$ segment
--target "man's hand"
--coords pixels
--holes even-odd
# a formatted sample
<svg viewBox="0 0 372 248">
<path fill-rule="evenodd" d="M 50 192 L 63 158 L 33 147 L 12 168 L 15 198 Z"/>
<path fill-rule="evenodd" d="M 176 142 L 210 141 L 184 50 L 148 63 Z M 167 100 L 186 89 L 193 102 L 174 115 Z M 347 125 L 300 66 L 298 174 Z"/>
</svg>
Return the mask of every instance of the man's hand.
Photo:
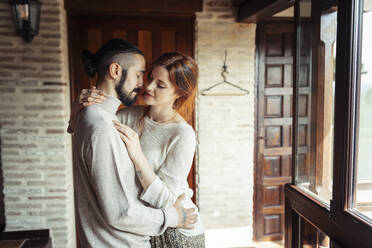
<svg viewBox="0 0 372 248">
<path fill-rule="evenodd" d="M 179 218 L 179 223 L 177 227 L 178 228 L 189 229 L 193 229 L 196 227 L 192 224 L 194 224 L 197 222 L 197 218 L 198 216 L 195 212 L 195 208 L 185 209 L 182 206 L 182 202 L 185 198 L 185 194 L 184 193 L 179 196 L 174 204 L 175 209 L 176 208 Z"/>
</svg>

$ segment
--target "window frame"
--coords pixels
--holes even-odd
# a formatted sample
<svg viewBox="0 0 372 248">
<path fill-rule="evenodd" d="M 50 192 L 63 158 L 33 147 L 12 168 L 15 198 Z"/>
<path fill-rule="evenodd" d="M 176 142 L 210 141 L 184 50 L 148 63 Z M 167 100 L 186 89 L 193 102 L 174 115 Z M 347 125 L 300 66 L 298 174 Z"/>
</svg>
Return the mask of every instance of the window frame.
<svg viewBox="0 0 372 248">
<path fill-rule="evenodd" d="M 325 204 L 295 185 L 295 168 L 297 149 L 297 118 L 298 104 L 296 100 L 298 95 L 298 75 L 297 71 L 299 50 L 296 44 L 293 75 L 296 80 L 293 89 L 293 137 L 292 176 L 292 183 L 285 186 L 285 223 L 286 229 L 285 248 L 291 248 L 301 247 L 300 217 L 305 219 L 330 237 L 332 247 L 344 248 L 349 247 L 367 248 L 372 247 L 372 225 L 353 211 L 348 208 L 352 202 L 353 175 L 354 171 L 356 142 L 355 129 L 357 123 L 355 117 L 357 113 L 356 104 L 359 97 L 358 87 L 360 80 L 359 68 L 361 64 L 360 52 L 361 44 L 361 34 L 359 25 L 362 17 L 362 0 L 337 0 L 337 40 L 336 59 L 334 127 L 334 154 L 338 155 L 333 157 L 333 190 L 330 205 Z M 295 0 L 295 38 L 298 39 L 298 35 L 299 0 Z M 327 5 L 324 0 L 313 0 L 319 8 Z M 331 6 L 335 1 L 326 1 Z"/>
</svg>

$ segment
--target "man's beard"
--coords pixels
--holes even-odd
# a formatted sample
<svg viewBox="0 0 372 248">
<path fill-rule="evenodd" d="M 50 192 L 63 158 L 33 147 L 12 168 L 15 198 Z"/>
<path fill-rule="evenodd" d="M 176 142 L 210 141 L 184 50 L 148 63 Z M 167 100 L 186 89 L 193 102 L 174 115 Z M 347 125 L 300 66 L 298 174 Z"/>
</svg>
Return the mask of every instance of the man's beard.
<svg viewBox="0 0 372 248">
<path fill-rule="evenodd" d="M 117 94 L 119 99 L 124 105 L 129 106 L 130 106 L 137 101 L 136 100 L 138 94 L 140 90 L 140 88 L 136 88 L 132 90 L 132 91 L 128 93 L 123 90 L 123 88 L 126 78 L 127 74 L 125 69 L 122 70 L 122 75 L 120 79 L 119 83 L 115 88 Z M 134 97 L 131 97 L 131 96 L 133 92 L 137 92 L 136 93 Z"/>
</svg>

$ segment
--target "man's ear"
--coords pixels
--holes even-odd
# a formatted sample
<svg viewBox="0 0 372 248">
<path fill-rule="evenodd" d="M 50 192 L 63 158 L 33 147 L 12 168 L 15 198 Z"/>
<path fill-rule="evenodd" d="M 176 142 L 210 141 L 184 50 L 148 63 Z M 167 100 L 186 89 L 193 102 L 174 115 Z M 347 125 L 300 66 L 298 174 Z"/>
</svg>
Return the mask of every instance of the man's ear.
<svg viewBox="0 0 372 248">
<path fill-rule="evenodd" d="M 121 68 L 119 64 L 114 62 L 110 64 L 109 69 L 109 74 L 112 79 L 117 80 L 120 75 L 120 68 Z"/>
</svg>

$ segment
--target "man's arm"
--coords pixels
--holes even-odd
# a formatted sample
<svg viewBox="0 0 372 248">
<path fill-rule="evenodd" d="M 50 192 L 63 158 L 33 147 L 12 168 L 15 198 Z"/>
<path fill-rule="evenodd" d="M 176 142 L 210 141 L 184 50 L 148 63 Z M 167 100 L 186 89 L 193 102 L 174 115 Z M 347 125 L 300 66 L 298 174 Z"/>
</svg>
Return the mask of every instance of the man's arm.
<svg viewBox="0 0 372 248">
<path fill-rule="evenodd" d="M 134 167 L 126 151 L 125 147 L 114 128 L 105 125 L 104 127 L 95 130 L 91 138 L 90 146 L 87 148 L 86 159 L 91 165 L 90 173 L 92 186 L 95 192 L 96 197 L 104 219 L 113 227 L 121 230 L 142 235 L 150 235 L 154 236 L 162 234 L 167 227 L 177 227 L 179 219 L 176 209 L 173 206 L 166 209 L 156 209 L 144 206 L 141 202 L 137 200 L 136 192 L 134 183 L 130 184 L 129 182 L 135 179 L 129 177 L 135 177 Z"/>
</svg>

